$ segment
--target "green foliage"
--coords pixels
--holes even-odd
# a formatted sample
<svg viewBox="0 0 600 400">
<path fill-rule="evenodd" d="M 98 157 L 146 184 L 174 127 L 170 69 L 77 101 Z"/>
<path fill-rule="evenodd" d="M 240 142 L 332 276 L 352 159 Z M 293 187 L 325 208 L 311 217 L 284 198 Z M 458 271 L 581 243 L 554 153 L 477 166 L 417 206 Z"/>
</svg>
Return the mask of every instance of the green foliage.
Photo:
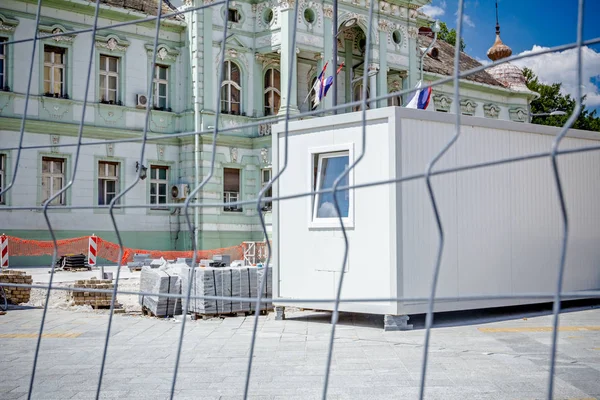
<svg viewBox="0 0 600 400">
<path fill-rule="evenodd" d="M 454 29 L 449 30 L 445 22 L 440 22 L 440 31 L 438 34 L 438 39 L 446 42 L 456 47 L 456 30 Z M 466 46 L 463 39 L 461 37 L 460 46 L 460 50 L 463 52 Z"/>
<path fill-rule="evenodd" d="M 540 94 L 540 97 L 531 102 L 531 114 L 549 113 L 556 110 L 566 111 L 566 115 L 552 116 L 540 116 L 532 118 L 532 123 L 560 127 L 564 126 L 575 108 L 576 100 L 568 94 L 564 95 L 559 92 L 563 83 L 554 83 L 550 85 L 540 83 L 537 76 L 529 68 L 524 68 L 523 71 L 529 89 Z M 590 112 L 585 109 L 585 96 L 582 97 L 582 110 L 571 128 L 594 131 L 600 131 L 600 117 L 596 116 L 596 110 Z"/>
</svg>

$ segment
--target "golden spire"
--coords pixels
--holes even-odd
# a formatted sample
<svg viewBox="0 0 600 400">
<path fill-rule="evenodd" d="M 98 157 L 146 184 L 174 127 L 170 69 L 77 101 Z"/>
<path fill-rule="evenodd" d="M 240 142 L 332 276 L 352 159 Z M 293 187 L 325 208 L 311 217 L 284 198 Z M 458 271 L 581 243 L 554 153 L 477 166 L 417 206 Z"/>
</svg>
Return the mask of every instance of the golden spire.
<svg viewBox="0 0 600 400">
<path fill-rule="evenodd" d="M 511 48 L 503 43 L 500 37 L 500 28 L 498 20 L 498 9 L 497 0 L 496 1 L 496 38 L 493 46 L 488 50 L 487 54 L 488 58 L 494 61 L 511 56 L 512 52 Z"/>
</svg>

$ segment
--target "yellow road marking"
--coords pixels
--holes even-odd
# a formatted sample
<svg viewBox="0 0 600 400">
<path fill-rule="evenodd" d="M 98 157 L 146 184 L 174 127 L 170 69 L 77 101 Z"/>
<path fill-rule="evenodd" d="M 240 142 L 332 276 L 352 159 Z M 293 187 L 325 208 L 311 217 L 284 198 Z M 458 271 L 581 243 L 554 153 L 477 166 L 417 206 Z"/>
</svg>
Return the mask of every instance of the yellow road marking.
<svg viewBox="0 0 600 400">
<path fill-rule="evenodd" d="M 491 333 L 510 332 L 514 333 L 527 332 L 552 332 L 554 328 L 550 327 L 514 327 L 512 328 L 478 328 L 479 331 L 487 333 Z M 557 329 L 560 331 L 600 331 L 600 326 L 561 326 Z"/>
<path fill-rule="evenodd" d="M 79 337 L 82 333 L 74 332 L 63 332 L 61 333 L 43 333 L 41 338 L 75 338 Z M 3 334 L 0 334 L 0 338 L 14 338 L 21 339 L 38 338 L 40 334 L 36 333 L 7 333 Z"/>
</svg>

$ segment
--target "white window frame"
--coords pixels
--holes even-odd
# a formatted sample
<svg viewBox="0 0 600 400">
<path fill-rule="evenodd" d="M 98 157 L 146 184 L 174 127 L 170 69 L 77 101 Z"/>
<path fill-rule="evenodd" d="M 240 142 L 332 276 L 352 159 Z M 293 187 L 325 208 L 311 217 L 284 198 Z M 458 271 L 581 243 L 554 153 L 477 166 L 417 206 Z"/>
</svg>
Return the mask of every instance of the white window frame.
<svg viewBox="0 0 600 400">
<path fill-rule="evenodd" d="M 44 84 L 44 94 L 48 93 L 55 94 L 54 89 L 55 84 L 54 79 L 54 75 L 55 70 L 62 70 L 62 75 L 61 90 L 59 94 L 60 97 L 64 96 L 65 92 L 67 76 L 66 78 L 66 67 L 67 49 L 55 46 L 49 45 L 44 45 L 44 78 L 45 76 L 45 71 L 48 67 L 50 71 L 49 76 L 51 81 L 43 80 Z M 59 63 L 55 62 L 55 55 L 59 54 L 51 50 L 53 48 L 59 48 L 63 50 L 62 54 L 63 62 Z M 51 61 L 45 61 L 46 53 L 51 53 Z M 45 90 L 46 83 L 49 83 L 50 88 L 49 92 Z M 51 49 L 47 51 L 46 48 Z"/>
<path fill-rule="evenodd" d="M 169 208 L 165 205 L 161 205 L 159 202 L 159 188 L 161 184 L 165 184 L 165 190 L 166 204 L 169 200 L 169 182 L 170 168 L 169 166 L 156 164 L 157 165 L 150 165 L 150 182 L 149 203 L 154 206 L 150 209 L 155 209 L 164 210 Z M 166 170 L 166 179 L 153 178 L 152 172 L 155 168 L 157 170 L 162 169 Z M 156 203 L 152 203 L 152 197 L 151 188 L 155 185 L 156 191 Z"/>
<path fill-rule="evenodd" d="M 309 159 L 307 165 L 311 167 L 308 176 L 308 189 L 312 192 L 315 188 L 318 189 L 320 184 L 320 179 L 321 163 L 324 158 L 329 158 L 341 155 L 347 155 L 349 167 L 354 161 L 354 143 L 345 143 L 334 145 L 317 147 L 309 149 Z M 308 196 L 308 216 L 308 228 L 326 228 L 341 229 L 339 222 L 339 218 L 317 218 L 317 206 L 319 199 L 319 195 L 317 194 L 312 196 Z M 345 227 L 349 229 L 354 229 L 354 189 L 348 190 L 349 199 L 348 216 L 342 218 Z M 350 170 L 348 174 L 348 186 L 354 186 L 354 170 Z M 316 182 L 315 183 L 314 168 L 317 168 Z M 317 163 L 315 166 L 315 157 Z"/>
<path fill-rule="evenodd" d="M 107 182 L 111 181 L 115 181 L 115 191 L 114 193 L 115 197 L 119 193 L 120 189 L 119 182 L 120 166 L 120 162 L 110 161 L 98 161 L 98 183 L 103 185 L 103 192 L 104 196 L 103 203 L 98 202 L 98 205 L 108 205 L 111 203 L 107 199 Z M 108 176 L 108 165 L 115 165 L 115 176 Z M 102 170 L 104 170 L 104 175 L 101 175 Z M 115 204 L 119 204 L 118 200 Z M 100 193 L 97 194 L 100 196 Z"/>
<path fill-rule="evenodd" d="M 52 197 L 65 186 L 66 172 L 66 165 L 67 159 L 62 157 L 58 157 L 44 156 L 42 159 L 42 183 L 44 180 L 44 178 L 49 178 L 50 185 L 49 194 L 48 198 L 44 198 L 44 190 L 42 186 L 42 200 L 41 204 L 44 204 L 48 199 Z M 66 205 L 66 192 L 63 192 L 60 196 L 54 199 L 50 205 Z M 59 173 L 54 171 L 54 161 L 62 160 L 62 172 Z M 43 163 L 46 161 L 50 161 L 50 172 L 43 172 Z M 61 178 L 61 186 L 58 188 L 54 188 L 54 178 Z"/>
<path fill-rule="evenodd" d="M 159 94 L 160 93 L 159 89 L 160 85 L 165 85 L 166 88 L 165 93 L 166 93 L 164 97 L 165 101 L 165 107 L 164 105 L 165 111 L 169 106 L 169 66 L 165 65 L 157 64 L 155 65 L 154 82 L 154 107 L 160 107 L 159 102 L 160 97 Z M 162 67 L 166 70 L 166 79 L 159 79 L 159 72 Z"/>
<path fill-rule="evenodd" d="M 7 155 L 5 154 L 0 154 L 0 192 L 2 191 L 6 184 L 6 174 L 7 166 L 6 168 L 7 160 Z M 6 205 L 6 203 L 5 194 L 1 194 L 3 195 L 0 195 L 0 205 Z"/>
<path fill-rule="evenodd" d="M 281 83 L 281 73 L 279 69 L 273 67 L 269 67 L 265 72 L 263 76 L 264 82 L 263 86 L 264 86 L 263 100 L 264 104 L 263 111 L 265 116 L 277 115 L 281 106 L 281 95 L 280 88 L 273 86 L 266 86 L 267 78 L 267 74 L 271 74 L 271 82 L 274 82 L 275 71 L 279 73 L 280 77 L 280 85 Z M 265 95 L 269 95 L 270 98 L 274 99 L 275 93 L 279 98 L 279 108 L 277 109 L 269 107 L 265 101 Z M 272 113 L 267 114 L 267 109 L 271 110 Z"/>
<path fill-rule="evenodd" d="M 273 168 L 269 167 L 268 168 L 264 168 L 260 169 L 261 179 L 261 190 L 269 183 L 273 176 L 272 173 L 272 169 Z M 272 201 L 266 201 L 264 206 L 263 207 L 263 211 L 271 211 L 272 209 Z M 271 191 L 271 195 L 269 195 L 266 191 L 263 197 L 272 197 L 273 186 L 272 185 L 270 189 Z M 268 181 L 264 179 L 264 172 L 265 172 L 268 171 L 269 177 Z"/>
<path fill-rule="evenodd" d="M 110 90 L 109 85 L 109 77 L 116 77 L 115 100 L 116 105 L 120 100 L 120 79 L 119 75 L 120 71 L 121 57 L 104 54 L 100 54 L 99 63 L 99 78 L 98 84 L 99 96 L 98 101 L 109 101 L 109 94 Z M 109 64 L 112 57 L 117 61 L 116 65 L 117 72 L 109 71 Z M 105 86 L 103 93 L 100 82 L 100 76 L 105 76 Z M 105 56 L 105 62 L 103 66 L 102 59 Z"/>
<path fill-rule="evenodd" d="M 243 96 L 242 87 L 242 70 L 238 63 L 228 60 L 226 60 L 225 63 L 224 79 L 220 87 L 219 91 L 225 86 L 227 86 L 227 95 L 224 99 L 221 95 L 221 104 L 217 105 L 223 110 L 222 105 L 224 101 L 227 105 L 227 110 L 221 112 L 225 114 L 236 115 L 242 115 L 242 94 Z M 236 88 L 240 92 L 239 105 L 239 114 L 232 114 L 232 105 L 231 88 L 232 86 Z M 231 64 L 235 64 L 239 71 L 240 82 L 239 83 L 227 78 L 231 78 Z"/>
<path fill-rule="evenodd" d="M 228 203 L 240 201 L 242 196 L 242 170 L 238 168 L 232 167 L 223 167 L 223 203 Z M 231 191 L 225 191 L 225 169 L 237 170 L 239 179 L 237 192 Z M 228 207 L 224 204 L 223 209 L 224 212 L 231 212 L 238 213 L 243 212 L 243 208 L 240 204 L 232 207 Z"/>
<path fill-rule="evenodd" d="M 9 40 L 5 37 L 0 37 L 0 45 L 3 49 L 2 54 L 0 54 L 0 58 L 3 62 L 3 67 L 1 71 L 0 72 L 2 74 L 2 78 L 0 81 L 0 90 L 3 90 L 4 87 L 8 86 L 8 80 L 7 73 L 8 69 L 7 64 L 9 60 L 8 61 L 7 53 L 8 47 L 4 43 L 8 41 Z"/>
</svg>

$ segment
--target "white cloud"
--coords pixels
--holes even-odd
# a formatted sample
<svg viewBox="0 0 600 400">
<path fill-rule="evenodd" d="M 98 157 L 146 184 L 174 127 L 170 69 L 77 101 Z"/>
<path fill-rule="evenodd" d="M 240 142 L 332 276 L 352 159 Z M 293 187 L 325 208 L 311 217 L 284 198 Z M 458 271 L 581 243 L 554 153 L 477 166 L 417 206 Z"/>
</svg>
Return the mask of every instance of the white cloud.
<svg viewBox="0 0 600 400">
<path fill-rule="evenodd" d="M 483 65 L 487 65 L 491 63 L 492 62 L 488 59 L 482 59 L 478 57 L 475 57 L 476 61 L 477 61 L 481 64 Z"/>
<path fill-rule="evenodd" d="M 463 21 L 465 24 L 466 25 L 473 28 L 475 27 L 475 23 L 474 23 L 469 15 L 463 13 Z"/>
<path fill-rule="evenodd" d="M 436 18 L 444 15 L 445 13 L 445 9 L 439 6 L 425 5 L 418 10 L 432 18 Z"/>
<path fill-rule="evenodd" d="M 560 52 L 548 53 L 514 61 L 513 63 L 521 67 L 527 67 L 533 71 L 538 77 L 540 82 L 547 84 L 562 83 L 562 88 L 563 94 L 569 94 L 574 98 L 577 84 L 577 49 L 570 49 Z M 587 95 L 585 103 L 588 108 L 594 108 L 600 106 L 600 89 L 591 82 L 591 78 L 600 76 L 600 53 L 593 50 L 588 47 L 582 47 L 582 93 Z M 549 48 L 534 45 L 532 49 L 525 51 L 519 54 L 532 54 Z"/>
</svg>

